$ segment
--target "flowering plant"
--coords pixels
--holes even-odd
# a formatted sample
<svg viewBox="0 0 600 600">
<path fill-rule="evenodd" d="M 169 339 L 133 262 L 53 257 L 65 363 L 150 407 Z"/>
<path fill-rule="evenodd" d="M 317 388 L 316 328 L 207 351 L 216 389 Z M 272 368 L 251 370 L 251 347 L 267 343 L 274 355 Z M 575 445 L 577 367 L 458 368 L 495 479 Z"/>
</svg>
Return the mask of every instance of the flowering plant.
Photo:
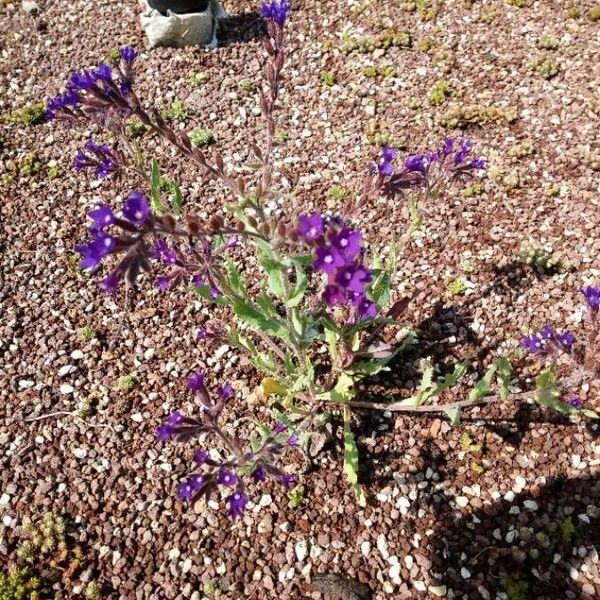
<svg viewBox="0 0 600 600">
<path fill-rule="evenodd" d="M 470 140 L 446 139 L 439 150 L 410 156 L 400 162 L 396 148 L 382 147 L 380 160 L 369 168 L 356 202 L 348 202 L 338 216 L 316 212 L 278 217 L 269 208 L 269 200 L 279 197 L 273 155 L 276 126 L 275 117 L 284 60 L 284 30 L 290 9 L 288 0 L 274 0 L 261 5 L 268 35 L 264 38 L 266 83 L 258 92 L 266 133 L 263 147 L 249 147 L 259 164 L 253 177 L 236 177 L 216 149 L 211 156 L 193 145 L 187 133 L 173 130 L 157 110 L 145 108 L 135 91 L 135 65 L 139 54 L 130 47 L 120 48 L 120 64 L 72 73 L 65 92 L 49 101 L 47 118 L 96 125 L 114 137 L 114 146 L 90 140 L 75 158 L 75 169 L 93 171 L 99 178 L 118 177 L 132 172 L 143 180 L 145 188 L 132 190 L 119 209 L 102 203 L 90 210 L 89 240 L 78 246 L 82 268 L 103 273 L 99 286 L 112 296 L 133 289 L 143 273 L 154 274 L 155 285 L 164 293 L 186 285 L 207 302 L 231 312 L 237 319 L 233 326 L 216 319 L 197 332 L 197 338 L 224 342 L 246 353 L 263 378 L 262 393 L 272 401 L 274 427 L 261 426 L 261 437 L 246 443 L 222 421 L 224 410 L 234 393 L 232 386 L 221 387 L 214 402 L 200 373 L 187 380 L 200 406 L 200 417 L 173 412 L 157 431 L 158 439 L 199 440 L 215 445 L 210 452 L 201 447 L 195 454 L 196 471 L 180 485 L 180 496 L 192 502 L 225 489 L 229 515 L 239 517 L 247 502 L 246 482 L 272 478 L 289 487 L 294 479 L 276 464 L 286 450 L 307 444 L 313 429 L 330 414 L 327 408 L 341 408 L 344 424 L 344 470 L 361 503 L 364 499 L 358 483 L 358 454 L 351 426 L 351 408 L 420 411 L 444 411 L 456 422 L 462 407 L 486 398 L 496 375 L 501 399 L 507 397 L 511 370 L 506 357 L 490 367 L 464 402 L 425 406 L 467 374 L 467 363 L 462 363 L 440 381 L 435 381 L 433 364 L 423 363 L 423 378 L 413 397 L 396 403 L 370 403 L 356 399 L 356 383 L 387 369 L 391 359 L 414 340 L 409 331 L 395 348 L 383 341 L 384 327 L 394 324 L 411 300 L 392 301 L 392 278 L 396 271 L 396 247 L 392 243 L 387 261 L 371 255 L 359 228 L 352 222 L 358 206 L 373 198 L 406 196 L 414 213 L 418 200 L 428 200 L 451 181 L 466 178 L 485 168 L 485 159 L 473 155 Z M 127 124 L 134 118 L 161 136 L 198 167 L 202 175 L 216 179 L 228 188 L 232 200 L 223 210 L 205 221 L 183 207 L 183 195 L 177 183 L 162 175 L 156 159 L 147 160 L 140 147 L 126 136 Z M 240 249 L 254 252 L 261 274 L 244 268 Z M 565 336 L 551 339 L 555 348 L 572 344 Z"/>
</svg>

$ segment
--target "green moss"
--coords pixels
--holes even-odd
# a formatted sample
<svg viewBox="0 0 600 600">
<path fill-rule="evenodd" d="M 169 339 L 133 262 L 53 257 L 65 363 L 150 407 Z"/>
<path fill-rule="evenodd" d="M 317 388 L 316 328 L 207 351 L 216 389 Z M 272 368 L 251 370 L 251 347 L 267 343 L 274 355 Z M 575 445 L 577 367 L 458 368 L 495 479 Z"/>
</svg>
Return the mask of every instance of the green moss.
<svg viewBox="0 0 600 600">
<path fill-rule="evenodd" d="M 506 3 L 510 6 L 514 6 L 518 8 L 523 8 L 527 7 L 529 3 L 528 0 L 506 0 Z"/>
<path fill-rule="evenodd" d="M 466 291 L 467 288 L 464 280 L 460 278 L 448 279 L 446 283 L 447 291 L 448 295 L 452 297 L 452 296 L 463 295 Z"/>
<path fill-rule="evenodd" d="M 48 175 L 49 179 L 53 180 L 58 178 L 59 176 L 59 170 L 57 166 L 53 166 L 48 168 Z"/>
<path fill-rule="evenodd" d="M 187 112 L 183 104 L 179 98 L 175 98 L 169 108 L 165 109 L 161 112 L 161 116 L 165 121 L 173 123 L 180 123 L 184 122 L 187 118 Z"/>
<path fill-rule="evenodd" d="M 43 164 L 35 152 L 28 152 L 18 164 L 13 166 L 12 168 L 17 171 L 19 176 L 26 177 L 34 176 L 40 173 L 43 167 Z"/>
<path fill-rule="evenodd" d="M 216 583 L 212 581 L 208 581 L 203 584 L 203 592 L 206 596 L 214 598 L 218 598 L 222 595 Z"/>
<path fill-rule="evenodd" d="M 560 71 L 560 63 L 552 58 L 546 57 L 547 58 L 542 57 L 538 61 L 535 68 L 536 72 L 542 77 L 547 80 L 549 80 L 557 76 Z"/>
<path fill-rule="evenodd" d="M 543 248 L 525 247 L 520 250 L 516 259 L 519 264 L 531 267 L 544 272 L 564 274 L 570 271 L 571 267 L 567 261 L 559 257 L 555 257 Z"/>
<path fill-rule="evenodd" d="M 362 70 L 363 75 L 370 78 L 377 77 L 383 77 L 383 78 L 396 76 L 396 72 L 394 68 L 390 66 L 367 66 Z"/>
<path fill-rule="evenodd" d="M 299 485 L 287 493 L 287 495 L 291 508 L 298 508 L 304 499 L 306 490 L 304 485 Z"/>
<path fill-rule="evenodd" d="M 22 124 L 26 126 L 33 126 L 46 122 L 46 106 L 42 101 L 34 104 L 26 106 L 16 111 L 15 111 L 4 117 L 5 120 Z"/>
<path fill-rule="evenodd" d="M 592 8 L 591 8 L 589 12 L 588 11 L 588 16 L 591 20 L 595 21 L 600 20 L 600 5 L 598 5 Z"/>
<path fill-rule="evenodd" d="M 578 6 L 574 5 L 567 9 L 567 17 L 571 19 L 577 19 L 581 17 L 581 10 Z"/>
<path fill-rule="evenodd" d="M 484 474 L 485 470 L 485 468 L 482 463 L 477 462 L 473 461 L 470 465 L 471 470 L 475 473 L 475 474 L 480 475 Z"/>
<path fill-rule="evenodd" d="M 548 530 L 551 534 L 558 535 L 563 545 L 567 546 L 571 546 L 576 533 L 576 528 L 570 516 L 563 519 L 549 523 Z"/>
<path fill-rule="evenodd" d="M 201 72 L 192 72 L 187 75 L 186 82 L 190 85 L 195 87 L 199 87 L 205 84 L 209 79 L 208 74 Z"/>
<path fill-rule="evenodd" d="M 40 586 L 40 582 L 38 578 L 31 575 L 29 569 L 17 569 L 13 568 L 5 572 L 0 572 L 0 600 L 36 600 L 40 597 L 37 591 Z"/>
<path fill-rule="evenodd" d="M 287 133 L 283 130 L 279 129 L 275 132 L 275 141 L 280 144 L 282 144 L 286 142 L 288 138 L 288 137 Z"/>
<path fill-rule="evenodd" d="M 133 116 L 128 119 L 125 125 L 125 134 L 129 140 L 137 139 L 141 137 L 151 129 L 146 125 L 145 125 L 139 117 Z"/>
<path fill-rule="evenodd" d="M 201 147 L 209 145 L 215 143 L 215 138 L 213 133 L 210 129 L 197 128 L 192 131 L 189 136 L 192 144 L 195 147 Z"/>
<path fill-rule="evenodd" d="M 545 192 L 545 195 L 549 197 L 555 197 L 559 196 L 560 192 L 560 187 L 558 184 L 554 184 L 548 188 Z"/>
<path fill-rule="evenodd" d="M 420 38 L 417 44 L 418 49 L 425 53 L 429 52 L 437 45 L 434 39 L 428 36 L 423 36 L 425 37 Z"/>
<path fill-rule="evenodd" d="M 539 37 L 536 42 L 536 46 L 540 49 L 549 50 L 556 50 L 559 46 L 559 41 L 552 36 L 544 34 Z"/>
<path fill-rule="evenodd" d="M 88 326 L 85 326 L 81 331 L 81 337 L 84 341 L 88 342 L 99 337 L 99 335 L 98 331 Z"/>
<path fill-rule="evenodd" d="M 521 580 L 508 575 L 503 575 L 500 580 L 501 585 L 506 593 L 509 600 L 529 600 L 529 586 L 527 582 Z"/>
<path fill-rule="evenodd" d="M 550 35 L 542 34 L 537 40 L 535 44 L 540 50 L 555 50 L 558 48 L 559 44 L 558 40 Z"/>
<path fill-rule="evenodd" d="M 247 80 L 242 80 L 240 83 L 240 87 L 245 91 L 249 93 L 253 93 L 256 92 L 257 88 L 255 83 L 250 80 L 245 79 Z"/>
<path fill-rule="evenodd" d="M 107 64 L 115 66 L 119 64 L 121 60 L 120 51 L 118 47 L 113 47 L 105 57 L 105 61 Z"/>
<path fill-rule="evenodd" d="M 408 32 L 389 29 L 383 31 L 379 36 L 373 37 L 355 37 L 345 32 L 341 38 L 340 50 L 347 55 L 355 52 L 365 54 L 371 53 L 377 49 L 382 49 L 386 50 L 392 47 L 409 47 L 411 44 L 411 38 Z"/>
<path fill-rule="evenodd" d="M 511 156 L 518 158 L 522 158 L 533 155 L 535 152 L 535 147 L 531 141 L 527 141 L 516 145 L 511 148 L 510 152 Z"/>
<path fill-rule="evenodd" d="M 129 392 L 133 390 L 139 383 L 139 378 L 133 374 L 120 377 L 117 383 L 117 387 L 120 391 Z"/>
<path fill-rule="evenodd" d="M 443 104 L 447 98 L 447 94 L 449 90 L 449 85 L 445 80 L 440 80 L 435 83 L 430 92 L 428 98 L 429 104 L 432 106 L 437 106 Z"/>
<path fill-rule="evenodd" d="M 497 12 L 495 6 L 490 5 L 482 7 L 481 12 L 481 18 L 484 22 L 489 24 L 493 22 L 497 16 Z"/>
<path fill-rule="evenodd" d="M 484 124 L 488 122 L 504 122 L 510 124 L 514 122 L 518 118 L 516 110 L 503 108 L 491 105 L 482 105 L 478 104 L 468 105 L 452 105 L 441 118 L 441 125 L 448 128 L 459 128 L 463 129 L 471 126 Z"/>
<path fill-rule="evenodd" d="M 335 185 L 330 188 L 329 193 L 330 197 L 338 202 L 342 202 L 346 199 L 348 195 L 348 191 L 344 188 L 337 185 Z"/>
<path fill-rule="evenodd" d="M 408 96 L 405 101 L 405 105 L 412 110 L 417 110 L 421 108 L 423 104 L 421 99 L 417 98 Z"/>
<path fill-rule="evenodd" d="M 99 584 L 95 581 L 90 581 L 87 585 L 85 589 L 85 596 L 86 600 L 100 600 L 101 596 L 101 589 Z"/>
<path fill-rule="evenodd" d="M 474 454 L 482 454 L 482 447 L 476 443 L 468 432 L 465 432 L 461 437 L 461 446 L 464 451 Z"/>
<path fill-rule="evenodd" d="M 335 84 L 337 80 L 335 75 L 333 72 L 329 71 L 323 71 L 320 75 L 321 79 L 325 86 L 330 87 L 331 87 Z"/>
<path fill-rule="evenodd" d="M 470 198 L 475 197 L 481 195 L 484 191 L 484 187 L 482 183 L 477 183 L 464 189 L 462 193 L 465 197 Z"/>
</svg>

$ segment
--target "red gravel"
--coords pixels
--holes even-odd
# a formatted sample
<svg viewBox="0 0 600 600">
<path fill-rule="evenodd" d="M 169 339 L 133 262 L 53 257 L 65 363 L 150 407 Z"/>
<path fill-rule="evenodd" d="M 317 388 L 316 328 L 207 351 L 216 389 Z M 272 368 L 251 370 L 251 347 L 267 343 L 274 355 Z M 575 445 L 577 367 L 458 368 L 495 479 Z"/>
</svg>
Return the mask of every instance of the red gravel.
<svg viewBox="0 0 600 600">
<path fill-rule="evenodd" d="M 91 132 L 68 131 L 58 124 L 31 127 L 0 120 L 1 312 L 0 327 L 0 557 L 13 562 L 23 517 L 50 511 L 66 514 L 85 555 L 71 581 L 58 581 L 43 597 L 81 597 L 87 581 L 97 580 L 106 598 L 201 598 L 204 582 L 214 582 L 224 598 L 321 598 L 305 582 L 312 573 L 340 573 L 371 588 L 374 598 L 495 598 L 520 585 L 525 598 L 592 598 L 600 596 L 598 561 L 600 443 L 596 424 L 561 419 L 528 405 L 474 409 L 459 430 L 437 420 L 362 414 L 357 425 L 369 506 L 360 510 L 343 482 L 337 446 L 321 453 L 316 470 L 302 477 L 308 496 L 297 510 L 275 489 L 257 490 L 256 504 L 240 522 L 231 524 L 221 510 L 190 511 L 175 497 L 176 483 L 188 469 L 193 448 L 156 444 L 153 429 L 173 407 L 189 408 L 183 377 L 202 367 L 236 383 L 240 399 L 256 385 L 254 373 L 229 352 L 215 361 L 212 350 L 193 341 L 193 332 L 210 314 L 183 291 L 163 297 L 146 285 L 129 314 L 98 293 L 97 284 L 73 269 L 70 254 L 83 233 L 86 210 L 101 198 L 111 203 L 137 182 L 95 184 L 71 173 L 72 157 Z M 582 18 L 568 19 L 564 2 L 534 2 L 522 10 L 500 1 L 438 3 L 438 18 L 425 22 L 391 2 L 373 1 L 354 13 L 343 0 L 297 0 L 294 5 L 280 124 L 289 139 L 276 150 L 299 181 L 296 209 L 336 208 L 327 191 L 334 183 L 357 191 L 363 171 L 378 153 L 363 135 L 374 119 L 414 152 L 436 146 L 447 133 L 439 120 L 453 105 L 478 104 L 516 111 L 516 121 L 492 120 L 466 130 L 492 165 L 482 195 L 466 199 L 457 188 L 428 206 L 425 233 L 405 245 L 396 283 L 398 298 L 421 287 L 426 298 L 407 312 L 407 321 L 424 331 L 420 353 L 444 362 L 468 355 L 479 369 L 531 327 L 569 324 L 577 334 L 581 315 L 580 285 L 600 282 L 599 135 L 597 26 L 584 15 L 593 2 L 581 1 Z M 162 108 L 179 96 L 189 112 L 186 128 L 211 127 L 223 154 L 241 164 L 248 157 L 244 144 L 261 134 L 255 96 L 239 87 L 243 80 L 259 81 L 261 66 L 255 3 L 224 1 L 233 19 L 224 25 L 223 48 L 144 51 L 140 59 L 139 94 Z M 53 95 L 72 69 L 94 64 L 118 44 L 145 47 L 135 2 L 40 2 L 37 17 L 25 13 L 18 2 L 0 5 L 0 114 Z M 362 208 L 361 224 L 373 248 L 384 247 L 407 229 L 405 204 L 382 201 Z M 160 162 L 180 175 L 188 206 L 207 216 L 223 205 L 225 192 L 213 183 L 206 184 L 175 157 Z M 344 33 L 375 37 L 388 27 L 411 32 L 413 47 L 346 55 L 339 50 Z M 542 273 L 515 263 L 522 246 L 541 247 L 571 264 L 564 274 Z M 86 420 L 61 416 L 27 423 L 28 418 L 58 411 L 75 411 L 83 400 L 93 407 Z M 562 63 L 558 76 L 547 82 L 532 65 L 547 54 Z M 449 82 L 450 96 L 442 106 L 430 107 L 426 95 L 441 78 Z M 406 365 L 399 365 L 385 396 L 407 391 Z M 367 78 L 362 69 L 370 65 L 394 66 L 395 78 Z M 448 277 L 470 281 L 466 296 L 448 296 Z M 128 393 L 117 391 L 118 378 L 135 372 L 140 384 Z M 208 74 L 207 84 L 195 89 L 185 80 L 192 70 Z M 538 50 L 536 40 L 545 33 L 559 41 L 557 50 Z M 20 173 L 30 152 L 42 163 L 37 174 Z M 335 72 L 338 83 L 328 89 L 319 73 Z M 98 339 L 83 341 L 85 326 L 100 332 Z M 523 361 L 521 386 L 533 368 Z M 497 15 L 490 24 L 483 17 L 492 7 Z M 598 407 L 598 398 L 589 393 L 585 403 Z M 144 141 L 150 154 L 157 141 Z M 473 445 L 460 440 L 466 430 Z M 415 97 L 423 106 L 408 108 Z M 239 413 L 249 410 L 239 399 Z"/>
</svg>

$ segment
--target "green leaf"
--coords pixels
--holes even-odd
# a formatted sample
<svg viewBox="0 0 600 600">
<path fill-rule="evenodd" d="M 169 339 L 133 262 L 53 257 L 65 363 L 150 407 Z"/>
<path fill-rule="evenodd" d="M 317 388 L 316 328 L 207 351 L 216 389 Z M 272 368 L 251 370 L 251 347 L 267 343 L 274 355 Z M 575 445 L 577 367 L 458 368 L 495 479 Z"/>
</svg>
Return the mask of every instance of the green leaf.
<svg viewBox="0 0 600 600">
<path fill-rule="evenodd" d="M 387 305 L 390 301 L 391 279 L 390 275 L 387 271 L 381 270 L 380 272 L 375 274 L 375 278 L 373 283 L 370 288 L 370 297 L 380 309 Z"/>
<path fill-rule="evenodd" d="M 160 198 L 161 178 L 158 163 L 154 157 L 151 164 L 151 204 L 153 213 L 159 215 L 164 214 L 165 210 Z"/>
<path fill-rule="evenodd" d="M 493 364 L 488 369 L 483 377 L 482 377 L 471 391 L 469 395 L 469 400 L 473 402 L 479 400 L 488 394 L 492 383 L 492 381 L 497 369 L 497 366 Z"/>
<path fill-rule="evenodd" d="M 413 233 L 420 231 L 422 229 L 424 222 L 422 214 L 419 210 L 417 200 L 415 196 L 410 196 L 408 204 L 409 212 L 412 225 L 410 232 Z"/>
<path fill-rule="evenodd" d="M 347 482 L 354 486 L 358 484 L 358 470 L 359 460 L 358 451 L 353 433 L 351 429 L 350 420 L 350 413 L 347 409 L 344 414 L 344 463 L 343 470 L 346 476 Z"/>
<path fill-rule="evenodd" d="M 183 197 L 182 192 L 180 186 L 176 182 L 172 181 L 171 184 L 173 196 L 172 200 L 173 208 L 173 214 L 177 216 L 181 215 L 181 209 L 183 202 Z"/>
<path fill-rule="evenodd" d="M 535 401 L 541 405 L 546 406 L 562 414 L 569 415 L 578 412 L 574 407 L 560 400 L 560 388 L 552 365 L 542 371 L 536 379 L 536 393 L 534 397 Z"/>
<path fill-rule="evenodd" d="M 460 409 L 458 408 L 449 408 L 444 410 L 445 413 L 448 417 L 452 426 L 456 426 L 460 425 Z"/>
<path fill-rule="evenodd" d="M 499 394 L 502 402 L 506 402 L 509 395 L 509 388 L 511 380 L 512 367 L 510 362 L 506 356 L 501 356 L 498 361 L 498 374 Z"/>
<path fill-rule="evenodd" d="M 260 241 L 257 244 L 257 257 L 260 264 L 267 273 L 267 281 L 269 289 L 275 296 L 283 300 L 287 300 L 286 296 L 287 294 L 285 282 L 286 273 L 286 266 L 277 259 L 272 249 L 266 242 Z"/>
<path fill-rule="evenodd" d="M 236 300 L 233 305 L 234 312 L 240 321 L 255 330 L 263 332 L 268 334 L 277 336 L 285 340 L 289 339 L 288 331 L 278 322 L 265 317 L 255 308 L 249 304 L 240 300 Z"/>
<path fill-rule="evenodd" d="M 302 339 L 304 334 L 305 329 L 305 325 L 303 317 L 301 313 L 296 309 L 291 309 L 291 319 L 294 330 L 300 339 Z"/>
<path fill-rule="evenodd" d="M 366 496 L 362 487 L 358 484 L 352 484 L 351 486 L 355 494 L 358 505 L 363 508 L 367 506 Z"/>
<path fill-rule="evenodd" d="M 193 291 L 204 299 L 208 300 L 214 303 L 222 305 L 228 305 L 230 302 L 226 297 L 222 295 L 216 297 L 213 297 L 211 293 L 212 289 L 210 285 L 195 286 L 197 285 L 191 285 Z"/>
<path fill-rule="evenodd" d="M 296 283 L 289 297 L 286 301 L 286 306 L 293 308 L 300 304 L 305 294 L 307 288 L 308 282 L 306 275 L 302 266 L 295 262 Z"/>
<path fill-rule="evenodd" d="M 228 282 L 232 289 L 237 295 L 245 297 L 247 296 L 246 288 L 244 283 L 242 274 L 237 266 L 230 258 L 227 262 Z"/>
</svg>

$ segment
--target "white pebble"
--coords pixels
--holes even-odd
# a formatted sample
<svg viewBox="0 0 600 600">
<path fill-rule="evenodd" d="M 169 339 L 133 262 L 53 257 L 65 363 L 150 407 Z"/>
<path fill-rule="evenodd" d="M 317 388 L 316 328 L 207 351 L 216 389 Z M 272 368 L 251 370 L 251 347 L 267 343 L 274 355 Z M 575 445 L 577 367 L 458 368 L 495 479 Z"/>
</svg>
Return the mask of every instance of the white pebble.
<svg viewBox="0 0 600 600">
<path fill-rule="evenodd" d="M 468 579 L 471 577 L 471 573 L 467 568 L 463 567 L 462 566 L 460 573 L 463 578 L 464 579 Z"/>
<path fill-rule="evenodd" d="M 297 560 L 301 562 L 305 559 L 308 553 L 308 545 L 306 540 L 299 540 L 295 546 L 295 552 Z"/>
<path fill-rule="evenodd" d="M 71 354 L 71 358 L 74 360 L 80 360 L 84 358 L 84 353 L 80 350 L 74 350 Z"/>
<path fill-rule="evenodd" d="M 371 547 L 371 543 L 368 541 L 363 541 L 360 546 L 361 552 L 366 558 L 370 553 Z"/>
<path fill-rule="evenodd" d="M 0 506 L 3 506 L 9 504 L 11 498 L 7 493 L 3 493 L 1 497 L 0 495 Z"/>
<path fill-rule="evenodd" d="M 73 450 L 73 454 L 78 458 L 82 459 L 86 457 L 87 455 L 87 450 L 84 448 L 76 448 L 74 449 Z"/>
<path fill-rule="evenodd" d="M 377 547 L 382 556 L 385 560 L 387 560 L 389 556 L 388 547 L 387 541 L 385 535 L 382 533 L 378 536 L 377 541 Z"/>
<path fill-rule="evenodd" d="M 72 394 L 74 391 L 74 387 L 68 384 L 62 384 L 59 389 L 62 394 L 67 395 Z"/>
<path fill-rule="evenodd" d="M 530 510 L 535 511 L 539 509 L 538 503 L 533 500 L 525 500 L 523 504 L 526 509 Z"/>
<path fill-rule="evenodd" d="M 445 585 L 442 585 L 438 586 L 430 586 L 428 591 L 437 597 L 443 597 L 447 594 L 447 589 Z"/>
<path fill-rule="evenodd" d="M 465 496 L 460 496 L 456 497 L 456 502 L 458 506 L 463 508 L 467 506 L 469 503 L 469 501 L 467 497 Z"/>
<path fill-rule="evenodd" d="M 402 583 L 402 579 L 400 577 L 400 565 L 398 564 L 394 564 L 390 567 L 389 572 L 389 576 L 391 580 L 395 585 L 399 585 Z"/>
</svg>

